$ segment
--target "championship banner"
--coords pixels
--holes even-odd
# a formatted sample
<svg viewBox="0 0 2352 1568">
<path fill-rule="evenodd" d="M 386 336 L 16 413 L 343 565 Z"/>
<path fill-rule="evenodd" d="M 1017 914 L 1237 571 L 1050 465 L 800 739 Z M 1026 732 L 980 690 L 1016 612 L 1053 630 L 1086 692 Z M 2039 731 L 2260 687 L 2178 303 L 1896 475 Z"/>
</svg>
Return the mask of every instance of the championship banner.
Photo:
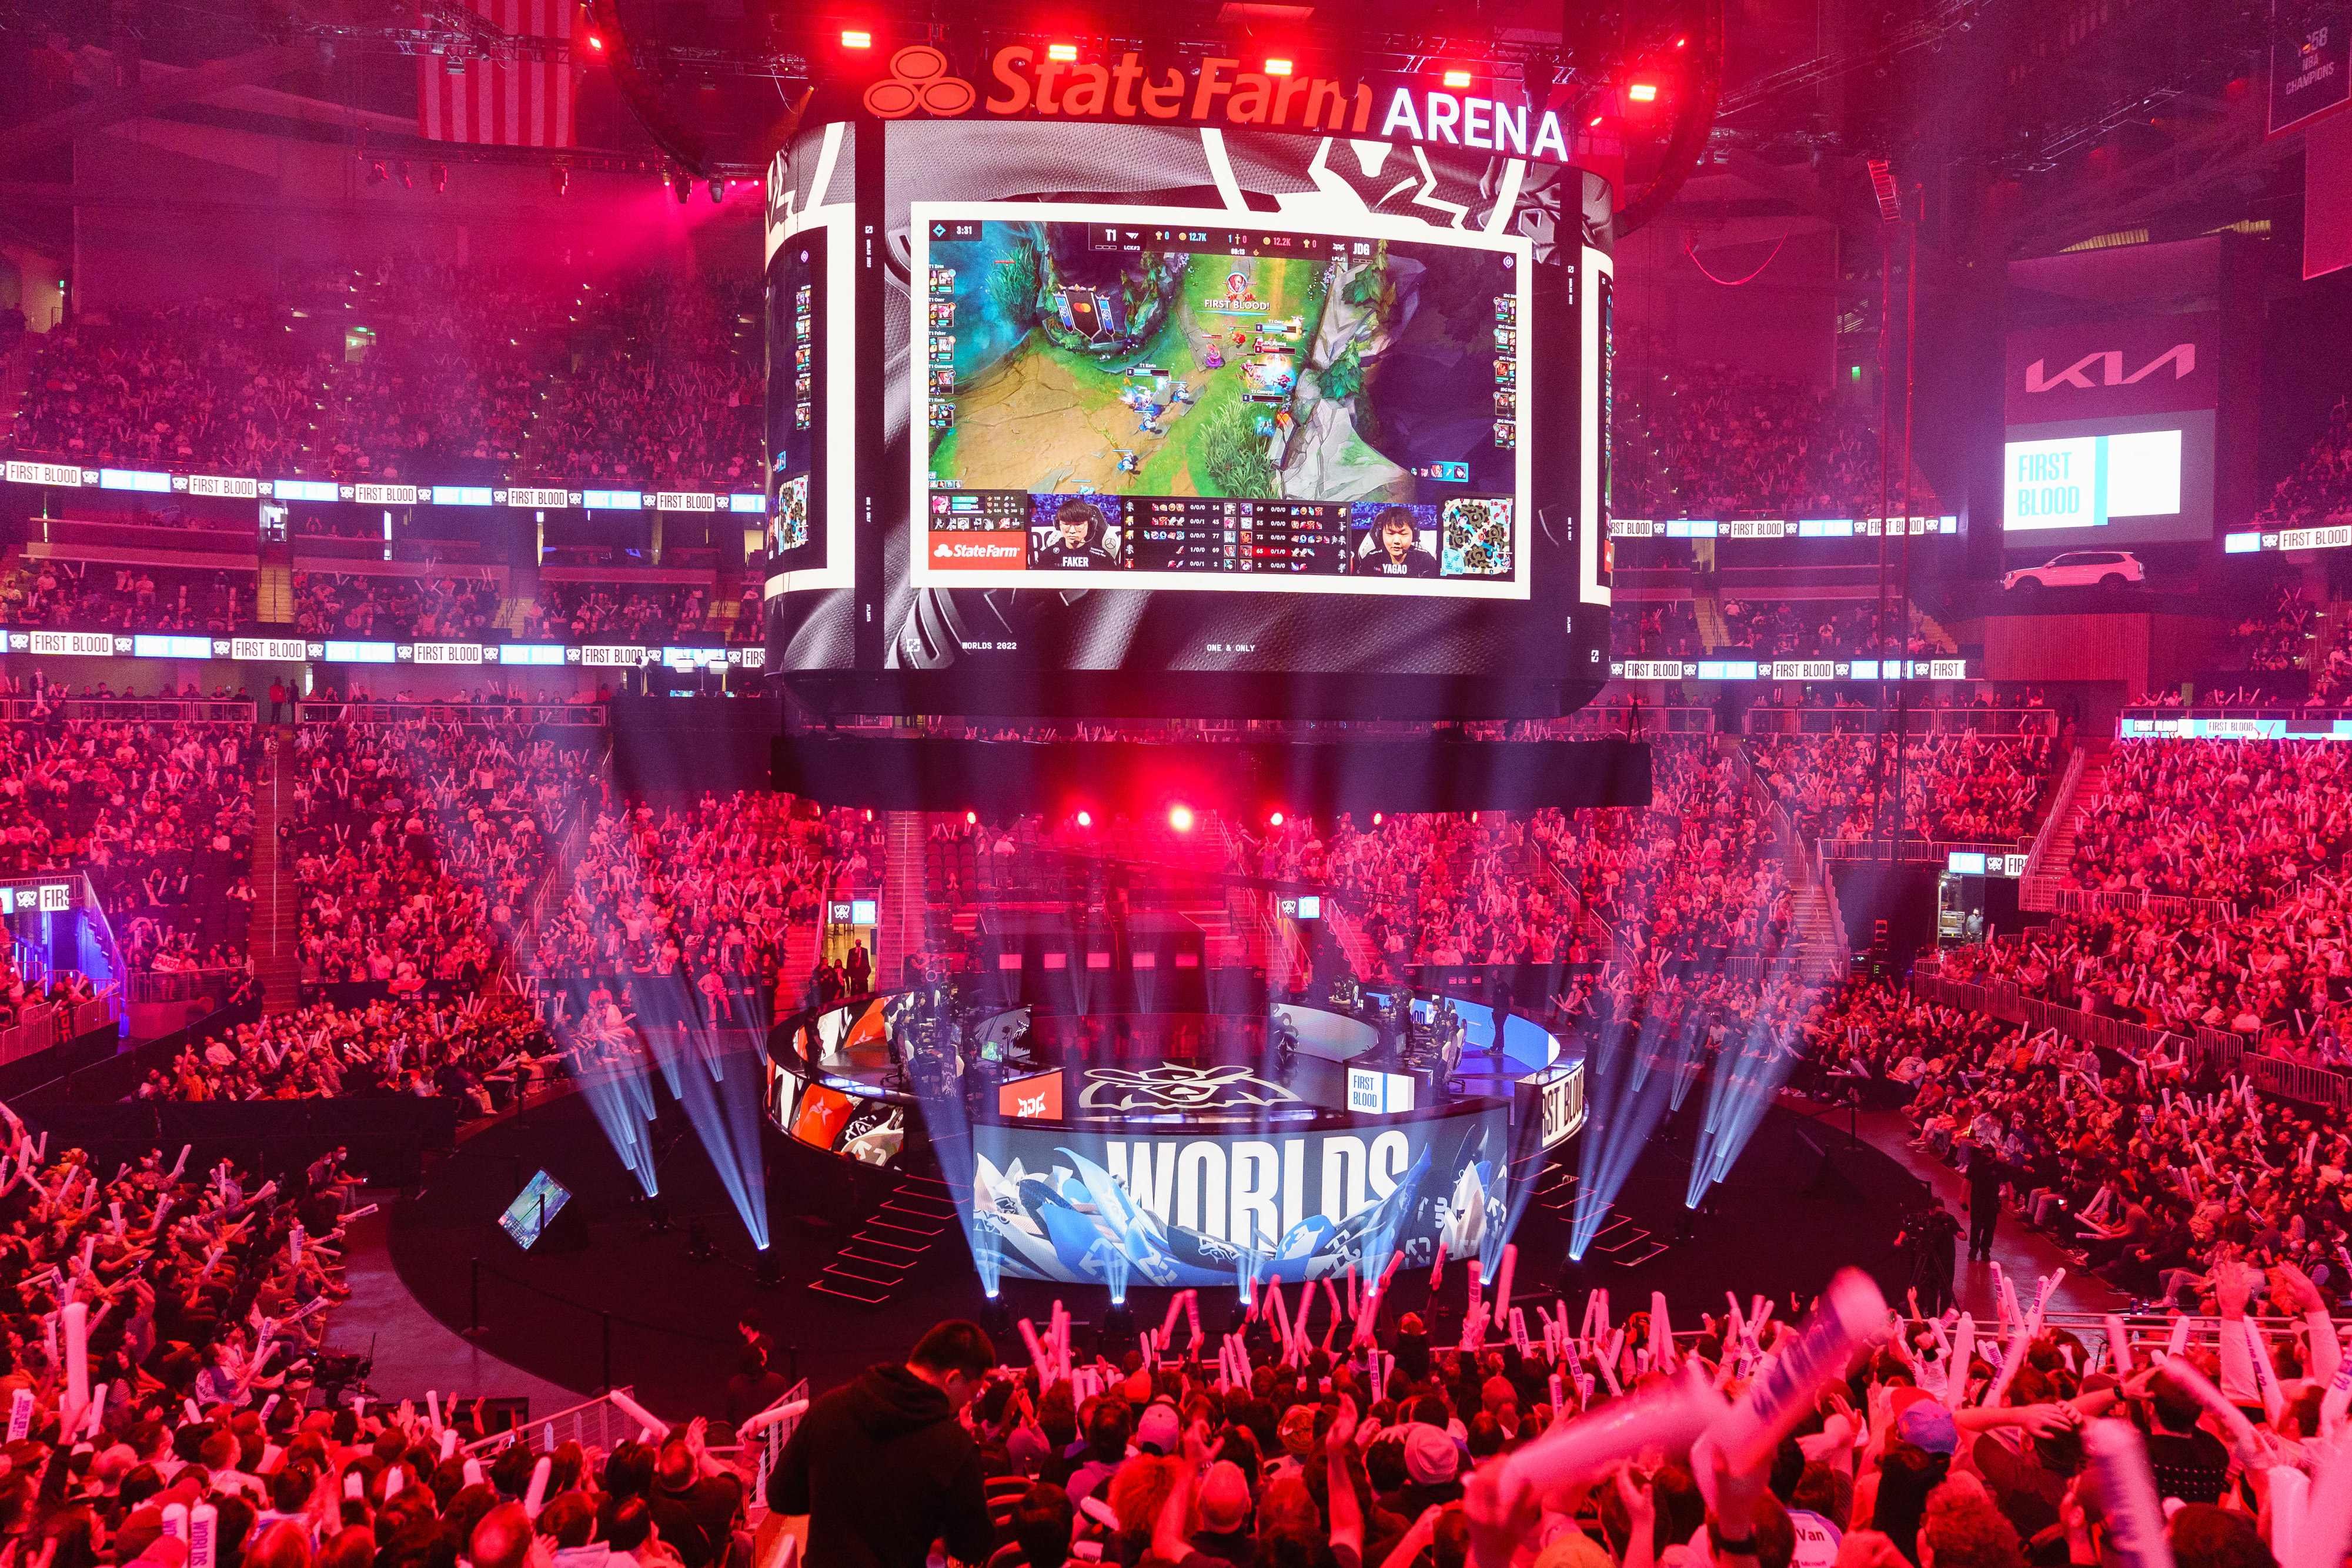
<svg viewBox="0 0 2352 1568">
<path fill-rule="evenodd" d="M 1116 1267 L 1136 1282 L 1162 1286 L 1233 1286 L 1238 1265 L 1255 1257 L 1257 1277 L 1296 1282 L 1376 1270 L 1400 1253 L 1407 1267 L 1427 1267 L 1442 1244 L 1450 1257 L 1476 1256 L 1507 1220 L 1509 1128 L 1507 1109 L 1488 1101 L 1454 1113 L 1379 1125 L 1287 1134 L 1269 1130 L 1151 1138 L 1087 1128 L 985 1124 L 974 1125 L 973 1233 L 992 1232 L 1008 1277 L 1070 1283 L 1104 1283 Z"/>
</svg>

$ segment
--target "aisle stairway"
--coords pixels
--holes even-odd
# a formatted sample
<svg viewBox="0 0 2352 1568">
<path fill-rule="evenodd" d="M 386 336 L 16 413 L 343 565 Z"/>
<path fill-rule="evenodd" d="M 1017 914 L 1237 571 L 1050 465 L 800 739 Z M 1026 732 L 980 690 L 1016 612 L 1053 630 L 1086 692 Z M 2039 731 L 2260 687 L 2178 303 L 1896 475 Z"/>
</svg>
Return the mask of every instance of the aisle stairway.
<svg viewBox="0 0 2352 1568">
<path fill-rule="evenodd" d="M 880 922 L 873 959 L 874 986 L 878 989 L 892 989 L 901 985 L 905 958 L 924 950 L 929 913 L 926 883 L 926 853 L 929 827 L 929 815 L 915 811 L 886 812 L 886 845 L 882 873 Z"/>
<path fill-rule="evenodd" d="M 2072 863 L 2075 841 L 2084 810 L 2103 791 L 2111 741 L 2104 738 L 2083 742 L 2084 764 L 2072 789 L 2052 803 L 2052 811 L 2059 816 L 2041 860 L 2020 891 L 2020 904 L 2022 909 L 2046 912 L 2055 910 L 2057 891 L 2063 885 L 2067 869 Z"/>
<path fill-rule="evenodd" d="M 292 1010 L 299 1005 L 299 888 L 287 842 L 279 834 L 280 822 L 291 822 L 295 817 L 293 747 L 296 729 L 289 724 L 257 726 L 263 749 L 256 793 L 252 876 L 255 894 L 249 938 L 253 963 L 263 988 L 266 1011 L 274 1014 Z"/>
</svg>

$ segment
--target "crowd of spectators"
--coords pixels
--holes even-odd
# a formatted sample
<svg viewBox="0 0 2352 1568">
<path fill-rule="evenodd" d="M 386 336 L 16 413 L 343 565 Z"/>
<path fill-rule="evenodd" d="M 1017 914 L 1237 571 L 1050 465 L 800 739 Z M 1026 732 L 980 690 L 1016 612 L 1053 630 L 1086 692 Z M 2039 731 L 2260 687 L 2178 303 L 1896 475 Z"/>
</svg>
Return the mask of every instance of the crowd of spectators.
<svg viewBox="0 0 2352 1568">
<path fill-rule="evenodd" d="M 1620 597 L 1613 607 L 1611 630 L 1612 651 L 1619 656 L 1644 660 L 1695 659 L 1701 655 L 1703 643 L 1695 605 L 1689 599 L 1636 601 Z"/>
<path fill-rule="evenodd" d="M 347 482 L 488 482 L 503 475 L 646 487 L 757 488 L 761 476 L 762 364 L 753 319 L 758 280 L 700 275 L 664 261 L 587 279 L 563 271 L 381 255 L 293 277 L 274 297 L 218 300 L 69 323 L 40 339 L 19 413 L 0 441 L 15 452 L 86 463 L 257 475 L 324 473 Z"/>
<path fill-rule="evenodd" d="M 130 961 L 138 968 L 181 967 L 219 960 L 240 946 L 251 894 L 249 880 L 254 810 L 250 739 L 244 727 L 187 721 L 54 718 L 0 721 L 0 873 L 86 869 Z"/>
<path fill-rule="evenodd" d="M 264 301 L 201 302 L 152 312 L 119 312 L 105 322 L 70 322 L 40 338 L 26 392 L 5 440 L 17 452 L 98 465 L 247 474 L 294 473 L 308 452 L 315 421 L 333 382 L 331 357 L 283 330 L 282 312 Z"/>
<path fill-rule="evenodd" d="M 1829 390 L 1724 366 L 1680 363 L 1666 369 L 1650 358 L 1620 350 L 1613 408 L 1612 508 L 1619 517 L 1658 518 L 1761 515 L 1789 518 L 1874 516 L 1900 507 L 1903 489 L 1899 469 L 1882 489 L 1880 442 L 1874 429 L 1874 411 Z M 1936 505 L 1923 486 L 1914 484 L 1910 510 L 1924 515 Z"/>
<path fill-rule="evenodd" d="M 548 867 L 553 846 L 576 813 L 595 810 L 603 799 L 599 755 L 582 745 L 538 735 L 526 721 L 483 724 L 415 720 L 382 725 L 351 723 L 302 726 L 294 743 L 296 819 L 291 846 L 300 894 L 300 963 L 306 981 L 386 983 L 395 995 L 410 996 L 431 986 L 479 981 L 519 928 L 521 909 Z"/>
<path fill-rule="evenodd" d="M 1870 601 L 1810 600 L 1752 601 L 1726 598 L 1720 608 L 1732 647 L 1743 649 L 1760 659 L 1784 659 L 1895 651 L 1899 642 L 1906 657 L 1922 658 L 1951 653 L 1949 643 L 1931 637 L 1915 610 L 1909 616 L 1906 632 L 1905 607 L 1899 602 L 1887 605 L 1888 628 L 1882 640 L 1877 606 Z"/>
<path fill-rule="evenodd" d="M 0 578 L 0 624 L 127 632 L 197 632 L 229 634 L 252 618 L 255 586 L 250 573 L 20 558 Z"/>
<path fill-rule="evenodd" d="M 2324 524 L 2352 510 L 2352 398 L 2338 397 L 2326 425 L 2291 474 L 2278 482 L 2271 497 L 2256 514 L 2252 525 L 2271 528 Z"/>
<path fill-rule="evenodd" d="M 738 792 L 723 798 L 708 793 L 688 806 L 638 804 L 606 811 L 588 831 L 566 898 L 551 907 L 540 924 L 530 966 L 538 974 L 564 979 L 662 980 L 675 977 L 698 997 L 697 1006 L 718 1022 L 753 1023 L 738 1010 L 796 995 L 805 975 L 789 972 L 784 959 L 793 928 L 812 929 L 833 886 L 874 887 L 883 851 L 877 825 L 856 810 L 822 811 L 808 802 L 782 794 Z"/>
<path fill-rule="evenodd" d="M 2310 1271 L 2342 1299 L 2352 1286 L 2340 1261 L 2352 1216 L 2352 1142 L 2339 1118 L 2290 1103 L 2263 1103 L 2244 1080 L 2230 1081 L 2196 1051 L 2148 1055 L 2108 1069 L 2087 1044 L 1912 996 L 1892 984 L 1864 979 L 1828 998 L 1804 1026 L 1807 1053 L 1825 1070 L 1869 1075 L 1904 1097 L 1922 1146 L 1941 1156 L 1990 1163 L 2029 1221 L 2051 1231 L 2077 1259 L 2138 1297 L 2189 1301 L 2232 1259 Z"/>
<path fill-rule="evenodd" d="M 478 640 L 498 614 L 502 592 L 495 579 L 313 571 L 293 573 L 296 627 L 307 637 L 394 637 L 470 642 Z"/>
<path fill-rule="evenodd" d="M 1980 842 L 2011 842 L 2032 836 L 2052 785 L 2053 739 L 2045 734 L 1994 735 L 1968 730 L 1907 736 L 1901 747 L 1902 837 Z M 1811 841 L 1844 842 L 1885 836 L 1896 831 L 1892 813 L 1881 810 L 1898 772 L 1895 740 L 1883 734 L 1840 731 L 1823 735 L 1766 735 L 1751 737 L 1746 744 L 1758 775 Z"/>
<path fill-rule="evenodd" d="M 469 1116 L 505 1108 L 556 1069 L 561 1054 L 533 1013 L 506 994 L 486 993 L 443 998 L 374 997 L 347 1006 L 326 1000 L 230 1026 L 184 1050 L 167 1067 L 152 1071 L 137 1091 L 138 1098 L 194 1102 L 278 1100 L 432 1094 L 457 1101 Z"/>
<path fill-rule="evenodd" d="M 542 581 L 540 600 L 525 607 L 521 631 L 525 637 L 580 641 L 619 641 L 657 646 L 668 642 L 699 639 L 716 632 L 756 639 L 761 626 L 755 606 L 731 620 L 719 614 L 709 588 L 699 585 L 615 588 L 603 584 Z"/>
</svg>

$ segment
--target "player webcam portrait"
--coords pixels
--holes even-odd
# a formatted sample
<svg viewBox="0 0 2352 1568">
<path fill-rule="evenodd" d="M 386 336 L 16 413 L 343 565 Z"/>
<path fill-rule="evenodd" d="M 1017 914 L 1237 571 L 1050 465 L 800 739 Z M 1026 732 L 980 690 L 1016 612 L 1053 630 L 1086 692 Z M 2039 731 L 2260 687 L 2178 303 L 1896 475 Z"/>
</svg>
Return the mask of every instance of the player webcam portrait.
<svg viewBox="0 0 2352 1568">
<path fill-rule="evenodd" d="M 1430 542 L 1434 537 L 1434 528 L 1425 528 L 1414 507 L 1392 505 L 1373 509 L 1368 527 L 1361 522 L 1361 512 L 1370 508 L 1359 508 L 1360 539 L 1352 554 L 1352 569 L 1357 575 L 1433 580 L 1441 575 L 1438 560 Z"/>
<path fill-rule="evenodd" d="M 1124 540 L 1100 504 L 1090 498 L 1038 497 L 1031 533 L 1031 567 L 1047 570 L 1100 570 L 1121 567 Z"/>
</svg>

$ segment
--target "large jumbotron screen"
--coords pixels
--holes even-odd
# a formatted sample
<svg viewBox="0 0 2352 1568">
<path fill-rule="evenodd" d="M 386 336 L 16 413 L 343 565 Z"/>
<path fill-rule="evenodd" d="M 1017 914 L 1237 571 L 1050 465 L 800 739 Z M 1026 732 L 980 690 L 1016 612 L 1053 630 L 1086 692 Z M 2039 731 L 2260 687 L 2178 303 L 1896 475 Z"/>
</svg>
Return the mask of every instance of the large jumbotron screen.
<svg viewBox="0 0 2352 1568">
<path fill-rule="evenodd" d="M 769 428 L 775 524 L 809 519 L 776 546 L 768 574 L 771 667 L 789 679 L 889 695 L 897 709 L 1055 707 L 1040 696 L 1077 687 L 1101 706 L 1118 690 L 1173 712 L 1222 683 L 1350 691 L 1387 712 L 1543 713 L 1605 669 L 1607 582 L 1602 561 L 1607 257 L 1590 239 L 1592 201 L 1578 171 L 1476 153 L 1304 136 L 1161 127 L 911 121 L 859 135 L 838 124 L 803 133 L 782 159 L 771 190 Z M 864 230 L 871 210 L 886 243 L 850 253 L 809 241 Z"/>
</svg>

